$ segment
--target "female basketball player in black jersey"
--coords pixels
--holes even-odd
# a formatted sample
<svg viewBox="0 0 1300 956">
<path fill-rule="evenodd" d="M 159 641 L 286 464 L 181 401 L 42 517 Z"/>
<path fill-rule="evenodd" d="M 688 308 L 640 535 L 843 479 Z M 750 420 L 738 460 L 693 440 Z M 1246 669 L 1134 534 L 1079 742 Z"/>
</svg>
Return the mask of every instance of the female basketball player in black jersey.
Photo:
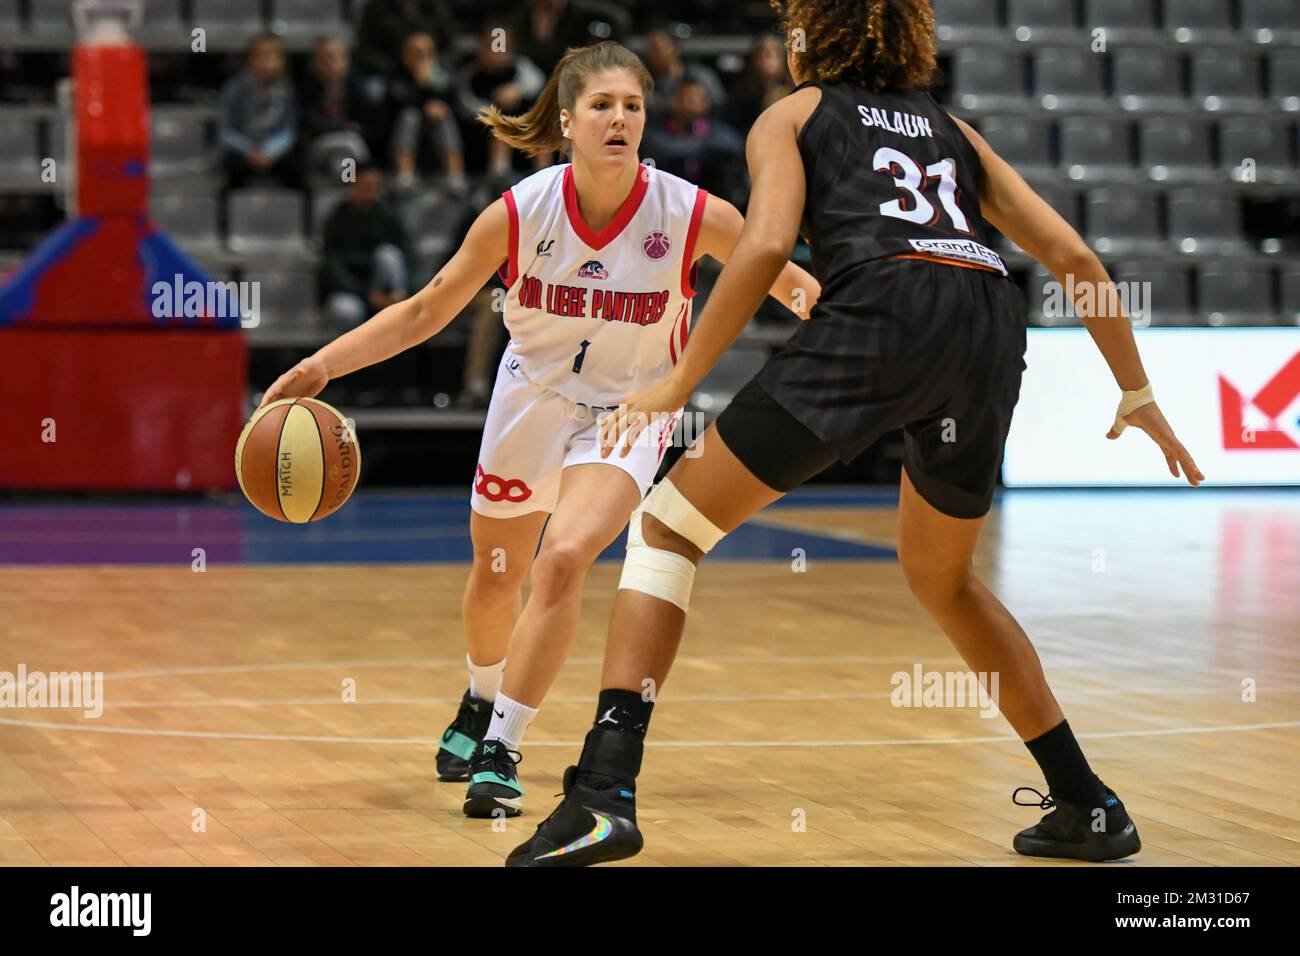
<svg viewBox="0 0 1300 956">
<path fill-rule="evenodd" d="M 782 6 L 796 91 L 763 113 L 748 136 L 747 154 L 754 187 L 743 232 L 680 362 L 669 377 L 633 396 L 605 425 L 603 449 L 621 454 L 649 416 L 680 407 L 754 313 L 791 250 L 801 218 L 822 292 L 812 315 L 702 436 L 703 455 L 683 457 L 635 512 L 606 652 L 597 717 L 577 765 L 565 773 L 565 799 L 531 839 L 511 853 L 509 865 L 579 865 L 629 857 L 642 847 L 635 820 L 635 783 L 653 702 L 642 699 L 644 687 L 662 688 L 680 641 L 696 563 L 723 535 L 837 459 L 850 460 L 889 430 L 902 427 L 906 444 L 899 510 L 898 554 L 910 588 L 975 672 L 1000 674 L 999 706 L 1042 769 L 1050 792 L 1040 805 L 1051 812 L 1012 842 L 1020 854 L 1100 861 L 1128 856 L 1141 848 L 1136 829 L 1118 798 L 1091 770 L 1044 678 L 1038 656 L 1012 615 L 972 572 L 971 557 L 988 508 L 1024 365 L 1024 301 L 988 242 L 989 222 L 1063 282 L 1108 284 L 1107 272 L 1082 240 L 970 127 L 948 115 L 926 91 L 934 69 L 933 15 L 927 0 L 794 0 Z M 1084 318 L 1123 395 L 1109 438 L 1134 424 L 1160 445 L 1171 473 L 1197 485 L 1203 477 L 1155 404 L 1126 316 L 1103 308 Z"/>
</svg>

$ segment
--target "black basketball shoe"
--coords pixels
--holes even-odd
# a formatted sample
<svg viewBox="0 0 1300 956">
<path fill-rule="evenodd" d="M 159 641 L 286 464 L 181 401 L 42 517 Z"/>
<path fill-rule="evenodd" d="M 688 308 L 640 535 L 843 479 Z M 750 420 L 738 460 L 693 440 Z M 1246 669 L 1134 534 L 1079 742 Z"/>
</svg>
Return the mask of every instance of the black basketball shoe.
<svg viewBox="0 0 1300 956">
<path fill-rule="evenodd" d="M 1120 859 L 1137 853 L 1142 845 L 1134 824 L 1115 792 L 1102 784 L 1103 794 L 1099 800 L 1086 803 L 1074 803 L 1055 798 L 1050 793 L 1045 797 L 1034 788 L 1022 787 L 1013 792 L 1013 802 L 1021 806 L 1037 806 L 1051 811 L 1037 824 L 1018 833 L 1013 841 L 1014 851 L 1027 856 L 1067 858 L 1098 862 Z M 1027 790 L 1039 798 L 1037 802 L 1022 803 L 1015 798 L 1021 790 Z"/>
<path fill-rule="evenodd" d="M 636 823 L 635 778 L 639 771 L 643 741 L 639 737 L 617 731 L 594 729 L 588 733 L 579 765 L 566 768 L 563 780 L 564 799 L 539 826 L 531 838 L 511 852 L 505 864 L 511 867 L 584 866 L 628 858 L 640 852 L 644 841 Z"/>
<path fill-rule="evenodd" d="M 480 743 L 469 765 L 469 785 L 463 807 L 464 815 L 474 818 L 493 818 L 502 814 L 511 817 L 521 815 L 524 791 L 518 782 L 516 766 L 522 759 L 520 752 L 509 750 L 500 740 L 488 739 Z"/>
<path fill-rule="evenodd" d="M 469 762 L 479 742 L 487 731 L 492 715 L 491 702 L 472 696 L 468 688 L 461 700 L 456 717 L 443 733 L 436 759 L 438 780 L 452 782 L 468 780 Z"/>
</svg>

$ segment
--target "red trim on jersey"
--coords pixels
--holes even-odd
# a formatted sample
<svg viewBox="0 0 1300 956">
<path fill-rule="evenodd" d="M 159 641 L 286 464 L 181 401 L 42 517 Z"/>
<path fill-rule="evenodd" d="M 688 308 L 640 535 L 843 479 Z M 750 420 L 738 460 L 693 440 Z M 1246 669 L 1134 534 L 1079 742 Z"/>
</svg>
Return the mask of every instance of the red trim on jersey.
<svg viewBox="0 0 1300 956">
<path fill-rule="evenodd" d="M 669 338 L 669 346 L 670 356 L 673 366 L 677 364 L 685 347 L 689 332 L 690 305 L 689 301 L 683 304 L 674 322 Z"/>
<path fill-rule="evenodd" d="M 695 283 L 697 277 L 696 258 L 694 254 L 695 245 L 702 222 L 708 195 L 706 190 L 697 187 L 697 192 L 686 239 L 682 262 L 681 285 L 682 294 L 689 300 L 696 294 Z"/>
<path fill-rule="evenodd" d="M 507 190 L 501 194 L 507 209 L 509 221 L 508 258 L 498 269 L 498 274 L 508 289 L 512 286 L 518 277 L 518 260 L 519 218 L 516 203 L 511 190 Z"/>
<path fill-rule="evenodd" d="M 581 217 L 571 165 L 567 165 L 563 175 L 563 193 L 570 226 L 580 239 L 594 250 L 600 250 L 620 234 L 638 210 L 647 190 L 649 175 L 645 167 L 639 167 L 633 186 L 612 220 L 597 234 Z"/>
</svg>

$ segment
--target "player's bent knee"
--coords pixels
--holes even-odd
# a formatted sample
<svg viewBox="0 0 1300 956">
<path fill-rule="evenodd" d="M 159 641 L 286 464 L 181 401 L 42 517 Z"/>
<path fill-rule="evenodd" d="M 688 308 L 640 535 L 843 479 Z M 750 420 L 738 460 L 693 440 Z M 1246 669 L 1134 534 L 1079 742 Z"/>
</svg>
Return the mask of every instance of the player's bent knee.
<svg viewBox="0 0 1300 956">
<path fill-rule="evenodd" d="M 667 480 L 655 487 L 633 514 L 629 523 L 627 555 L 619 585 L 620 589 L 635 590 L 671 603 L 687 612 L 698 558 L 709 551 L 725 535 Z M 684 554 L 689 548 L 691 556 Z"/>
<path fill-rule="evenodd" d="M 533 586 L 553 591 L 579 586 L 596 556 L 592 548 L 577 541 L 558 541 L 543 549 L 537 558 L 533 573 Z"/>
</svg>

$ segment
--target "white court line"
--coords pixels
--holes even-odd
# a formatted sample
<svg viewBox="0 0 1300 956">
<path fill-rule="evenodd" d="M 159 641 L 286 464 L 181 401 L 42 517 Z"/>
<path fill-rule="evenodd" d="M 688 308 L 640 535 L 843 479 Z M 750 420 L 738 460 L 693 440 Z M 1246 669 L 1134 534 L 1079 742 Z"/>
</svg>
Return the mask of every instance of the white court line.
<svg viewBox="0 0 1300 956">
<path fill-rule="evenodd" d="M 351 706 L 439 706 L 456 704 L 462 698 L 432 695 L 425 697 L 397 697 L 361 698 L 344 702 L 340 697 L 275 699 L 211 698 L 106 702 L 106 707 L 122 709 L 175 709 L 217 707 L 259 708 L 270 707 Z M 891 690 L 853 693 L 762 694 L 715 694 L 671 695 L 664 703 L 818 702 L 890 699 L 894 695 Z M 1232 686 L 1189 688 L 1176 686 L 1135 690 L 1131 688 L 1086 688 L 1071 690 L 1052 689 L 1057 697 L 1101 697 L 1139 695 L 1144 697 L 1167 696 L 1236 696 L 1239 688 Z M 546 703 L 594 703 L 598 699 L 594 696 L 547 696 Z M 1300 694 L 1300 686 L 1292 687 L 1267 687 L 1267 694 Z"/>
<path fill-rule="evenodd" d="M 276 742 L 326 743 L 434 747 L 440 744 L 439 738 L 342 737 L 317 735 L 293 735 L 112 727 L 44 721 L 29 721 L 0 718 L 0 725 L 52 730 L 123 735 Z M 1016 735 L 994 735 L 982 737 L 836 740 L 740 741 L 711 740 L 699 741 L 646 741 L 646 746 L 662 748 L 749 748 L 921 746 L 1021 742 Z M 1080 739 L 1119 738 L 1241 732 L 1300 727 L 1299 720 L 1286 722 L 1085 733 L 1075 734 Z M 580 747 L 582 741 L 531 741 L 529 747 Z"/>
</svg>

